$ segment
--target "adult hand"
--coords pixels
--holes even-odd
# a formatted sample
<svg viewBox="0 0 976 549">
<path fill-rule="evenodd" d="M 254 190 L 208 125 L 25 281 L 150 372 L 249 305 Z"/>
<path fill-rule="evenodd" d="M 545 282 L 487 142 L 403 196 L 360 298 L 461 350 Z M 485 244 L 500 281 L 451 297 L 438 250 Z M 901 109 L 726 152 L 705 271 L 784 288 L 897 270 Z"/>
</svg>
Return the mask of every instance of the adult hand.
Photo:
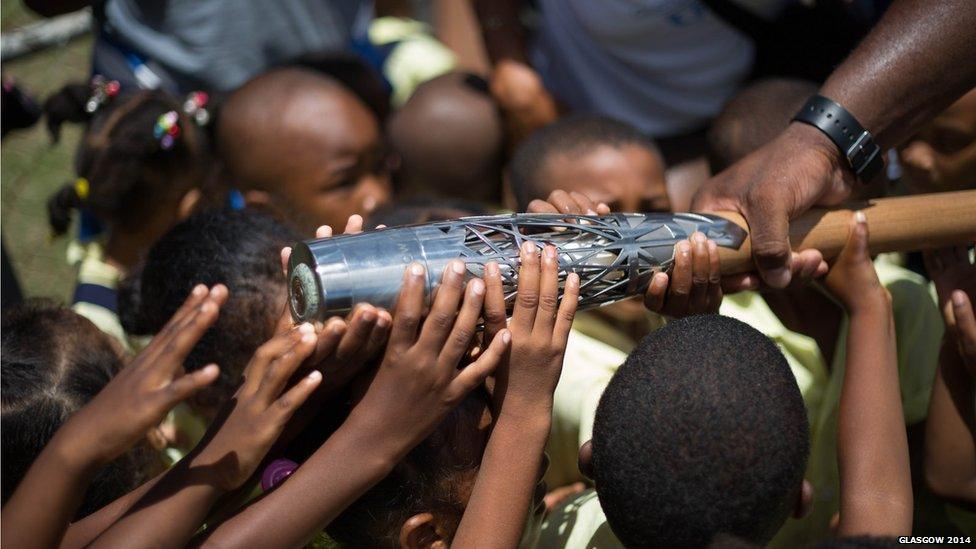
<svg viewBox="0 0 976 549">
<path fill-rule="evenodd" d="M 835 145 L 817 129 L 800 123 L 793 123 L 777 138 L 706 182 L 694 197 L 691 208 L 695 211 L 734 211 L 744 216 L 749 226 L 754 258 L 758 272 L 768 285 L 777 288 L 785 288 L 798 273 L 818 272 L 823 255 L 815 249 L 792 253 L 788 235 L 789 221 L 814 205 L 836 205 L 849 195 L 855 179 L 844 165 Z"/>
</svg>

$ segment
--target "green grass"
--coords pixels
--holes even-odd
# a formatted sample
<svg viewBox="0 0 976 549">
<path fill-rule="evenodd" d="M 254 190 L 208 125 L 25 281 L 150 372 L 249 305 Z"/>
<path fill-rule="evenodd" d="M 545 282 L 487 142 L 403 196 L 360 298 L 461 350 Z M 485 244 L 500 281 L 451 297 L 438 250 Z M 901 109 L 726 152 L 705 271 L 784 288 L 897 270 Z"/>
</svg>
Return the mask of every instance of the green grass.
<svg viewBox="0 0 976 549">
<path fill-rule="evenodd" d="M 69 124 L 65 127 L 59 144 L 52 145 L 42 121 L 33 128 L 8 135 L 0 147 L 0 231 L 24 291 L 28 296 L 48 296 L 67 301 L 74 283 L 74 270 L 66 263 L 65 254 L 68 238 L 51 240 L 46 211 L 46 199 L 62 185 L 74 180 L 72 161 L 81 128 Z M 91 37 L 85 36 L 67 44 L 39 52 L 3 65 L 3 73 L 14 77 L 18 84 L 40 101 L 67 83 L 87 80 L 90 69 Z M 1 0 L 0 5 L 0 27 L 4 32 L 38 19 L 25 9 L 19 0 Z"/>
</svg>

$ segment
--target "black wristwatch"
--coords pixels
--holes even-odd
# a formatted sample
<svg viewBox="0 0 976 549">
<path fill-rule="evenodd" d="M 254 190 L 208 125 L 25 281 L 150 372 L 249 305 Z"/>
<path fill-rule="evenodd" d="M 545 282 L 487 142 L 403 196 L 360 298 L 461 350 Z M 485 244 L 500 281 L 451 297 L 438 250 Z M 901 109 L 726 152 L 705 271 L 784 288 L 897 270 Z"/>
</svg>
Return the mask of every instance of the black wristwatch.
<svg viewBox="0 0 976 549">
<path fill-rule="evenodd" d="M 857 121 L 855 117 L 840 105 L 830 99 L 814 94 L 791 120 L 805 123 L 816 127 L 830 138 L 846 158 L 857 178 L 862 182 L 868 182 L 878 175 L 884 165 L 881 149 L 874 141 L 873 136 Z"/>
</svg>

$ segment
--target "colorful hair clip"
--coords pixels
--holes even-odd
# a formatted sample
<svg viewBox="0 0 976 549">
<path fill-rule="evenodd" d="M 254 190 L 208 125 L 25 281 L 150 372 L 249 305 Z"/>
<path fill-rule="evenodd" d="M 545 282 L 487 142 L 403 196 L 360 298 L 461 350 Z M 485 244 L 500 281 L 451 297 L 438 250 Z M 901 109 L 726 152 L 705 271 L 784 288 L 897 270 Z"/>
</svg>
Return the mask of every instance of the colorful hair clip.
<svg viewBox="0 0 976 549">
<path fill-rule="evenodd" d="M 119 82 L 114 80 L 109 81 L 100 75 L 95 75 L 91 81 L 92 94 L 89 98 L 86 104 L 86 113 L 93 114 L 103 105 L 117 96 L 120 90 L 120 86 Z"/>
<path fill-rule="evenodd" d="M 154 137 L 160 142 L 161 146 L 164 150 L 170 149 L 174 144 L 176 138 L 180 136 L 179 117 L 177 111 L 168 111 L 158 117 L 154 129 Z"/>
<path fill-rule="evenodd" d="M 88 180 L 83 177 L 79 177 L 74 184 L 74 191 L 77 197 L 81 200 L 85 200 L 89 196 L 90 188 L 90 184 Z"/>
<path fill-rule="evenodd" d="M 183 106 L 184 113 L 195 121 L 197 125 L 204 126 L 209 122 L 210 118 L 209 112 L 206 108 L 209 102 L 209 96 L 206 92 L 200 91 L 195 91 L 188 94 Z"/>
</svg>

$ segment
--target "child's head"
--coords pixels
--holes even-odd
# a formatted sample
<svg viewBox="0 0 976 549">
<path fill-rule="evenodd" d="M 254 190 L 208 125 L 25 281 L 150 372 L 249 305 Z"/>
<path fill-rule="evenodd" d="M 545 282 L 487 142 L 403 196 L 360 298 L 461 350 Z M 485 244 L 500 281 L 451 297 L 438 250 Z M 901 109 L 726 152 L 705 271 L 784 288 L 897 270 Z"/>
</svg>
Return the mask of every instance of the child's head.
<svg viewBox="0 0 976 549">
<path fill-rule="evenodd" d="M 229 290 L 228 300 L 222 308 L 217 322 L 199 341 L 184 363 L 188 372 L 215 362 L 222 368 L 218 380 L 192 397 L 190 404 L 205 417 L 213 417 L 219 408 L 236 390 L 244 368 L 257 348 L 271 337 L 274 326 L 286 303 L 285 279 L 281 272 L 280 249 L 292 244 L 300 238 L 293 230 L 269 216 L 251 211 L 231 212 L 202 212 L 177 225 L 153 245 L 140 271 L 124 283 L 120 295 L 120 314 L 123 324 L 130 333 L 152 335 L 162 328 L 196 284 L 224 284 Z"/>
<path fill-rule="evenodd" d="M 968 93 L 936 117 L 927 125 L 899 151 L 899 157 L 905 172 L 904 178 L 913 192 L 934 192 L 972 188 L 976 179 L 976 88 Z"/>
<path fill-rule="evenodd" d="M 806 411 L 795 379 L 782 353 L 766 336 L 742 322 L 715 314 L 675 320 L 644 338 L 613 377 L 601 399 L 594 419 L 591 469 L 602 508 L 614 533 L 627 547 L 704 547 L 718 533 L 728 533 L 759 544 L 767 543 L 794 509 L 800 497 L 810 442 Z"/>
<path fill-rule="evenodd" d="M 449 545 L 457 529 L 472 491 L 491 428 L 490 396 L 485 389 L 476 389 L 452 412 L 441 423 L 433 433 L 416 447 L 382 480 L 351 505 L 328 526 L 327 533 L 344 547 L 379 549 L 406 547 L 428 547 L 439 539 Z"/>
<path fill-rule="evenodd" d="M 63 187 L 49 199 L 48 206 L 50 224 L 55 234 L 63 234 L 69 227 L 73 209 L 85 209 L 92 213 L 112 231 L 142 236 L 144 243 L 153 241 L 179 219 L 188 215 L 202 195 L 200 190 L 208 167 L 208 155 L 204 136 L 195 122 L 185 115 L 180 101 L 163 91 L 140 91 L 130 95 L 116 97 L 100 104 L 91 100 L 92 88 L 87 85 L 69 85 L 47 100 L 45 106 L 49 129 L 56 140 L 63 121 L 89 122 L 76 154 L 75 165 L 78 180 Z"/>
<path fill-rule="evenodd" d="M 503 146 L 503 128 L 500 114 L 487 89 L 487 83 L 479 77 L 463 73 L 451 73 L 433 79 L 419 86 L 404 105 L 394 114 L 388 125 L 392 148 L 400 156 L 400 167 L 397 174 L 397 194 L 443 196 L 494 203 L 500 202 Z"/>
<path fill-rule="evenodd" d="M 670 203 L 666 189 L 664 161 L 653 142 L 630 125 L 604 116 L 585 114 L 566 117 L 535 132 L 517 148 L 510 166 L 509 182 L 518 210 L 523 212 L 533 199 L 545 199 L 553 190 L 578 191 L 595 201 L 607 203 L 613 211 L 641 212 L 670 211 Z"/>
<path fill-rule="evenodd" d="M 316 227 L 325 224 L 341 228 L 351 214 L 367 215 L 390 199 L 390 187 L 387 157 L 376 117 L 362 101 L 337 81 L 327 76 L 301 68 L 283 68 L 269 71 L 253 79 L 230 95 L 222 107 L 217 128 L 217 146 L 231 185 L 241 189 L 250 204 L 266 206 L 294 224 L 303 234 L 313 235 Z"/>
<path fill-rule="evenodd" d="M 713 174 L 717 174 L 772 140 L 789 125 L 792 118 L 810 96 L 817 93 L 817 84 L 804 80 L 776 78 L 760 80 L 746 87 L 728 102 L 713 123 L 707 134 L 709 163 Z"/>
<path fill-rule="evenodd" d="M 2 448 L 3 503 L 7 501 L 33 462 L 63 423 L 97 394 L 123 366 L 121 349 L 114 341 L 86 319 L 66 308 L 43 302 L 29 302 L 4 311 L 2 326 Z M 82 517 L 100 508 L 134 488 L 145 478 L 151 459 L 145 448 L 137 448 L 112 462 L 97 473 L 87 491 L 77 516 Z"/>
</svg>

